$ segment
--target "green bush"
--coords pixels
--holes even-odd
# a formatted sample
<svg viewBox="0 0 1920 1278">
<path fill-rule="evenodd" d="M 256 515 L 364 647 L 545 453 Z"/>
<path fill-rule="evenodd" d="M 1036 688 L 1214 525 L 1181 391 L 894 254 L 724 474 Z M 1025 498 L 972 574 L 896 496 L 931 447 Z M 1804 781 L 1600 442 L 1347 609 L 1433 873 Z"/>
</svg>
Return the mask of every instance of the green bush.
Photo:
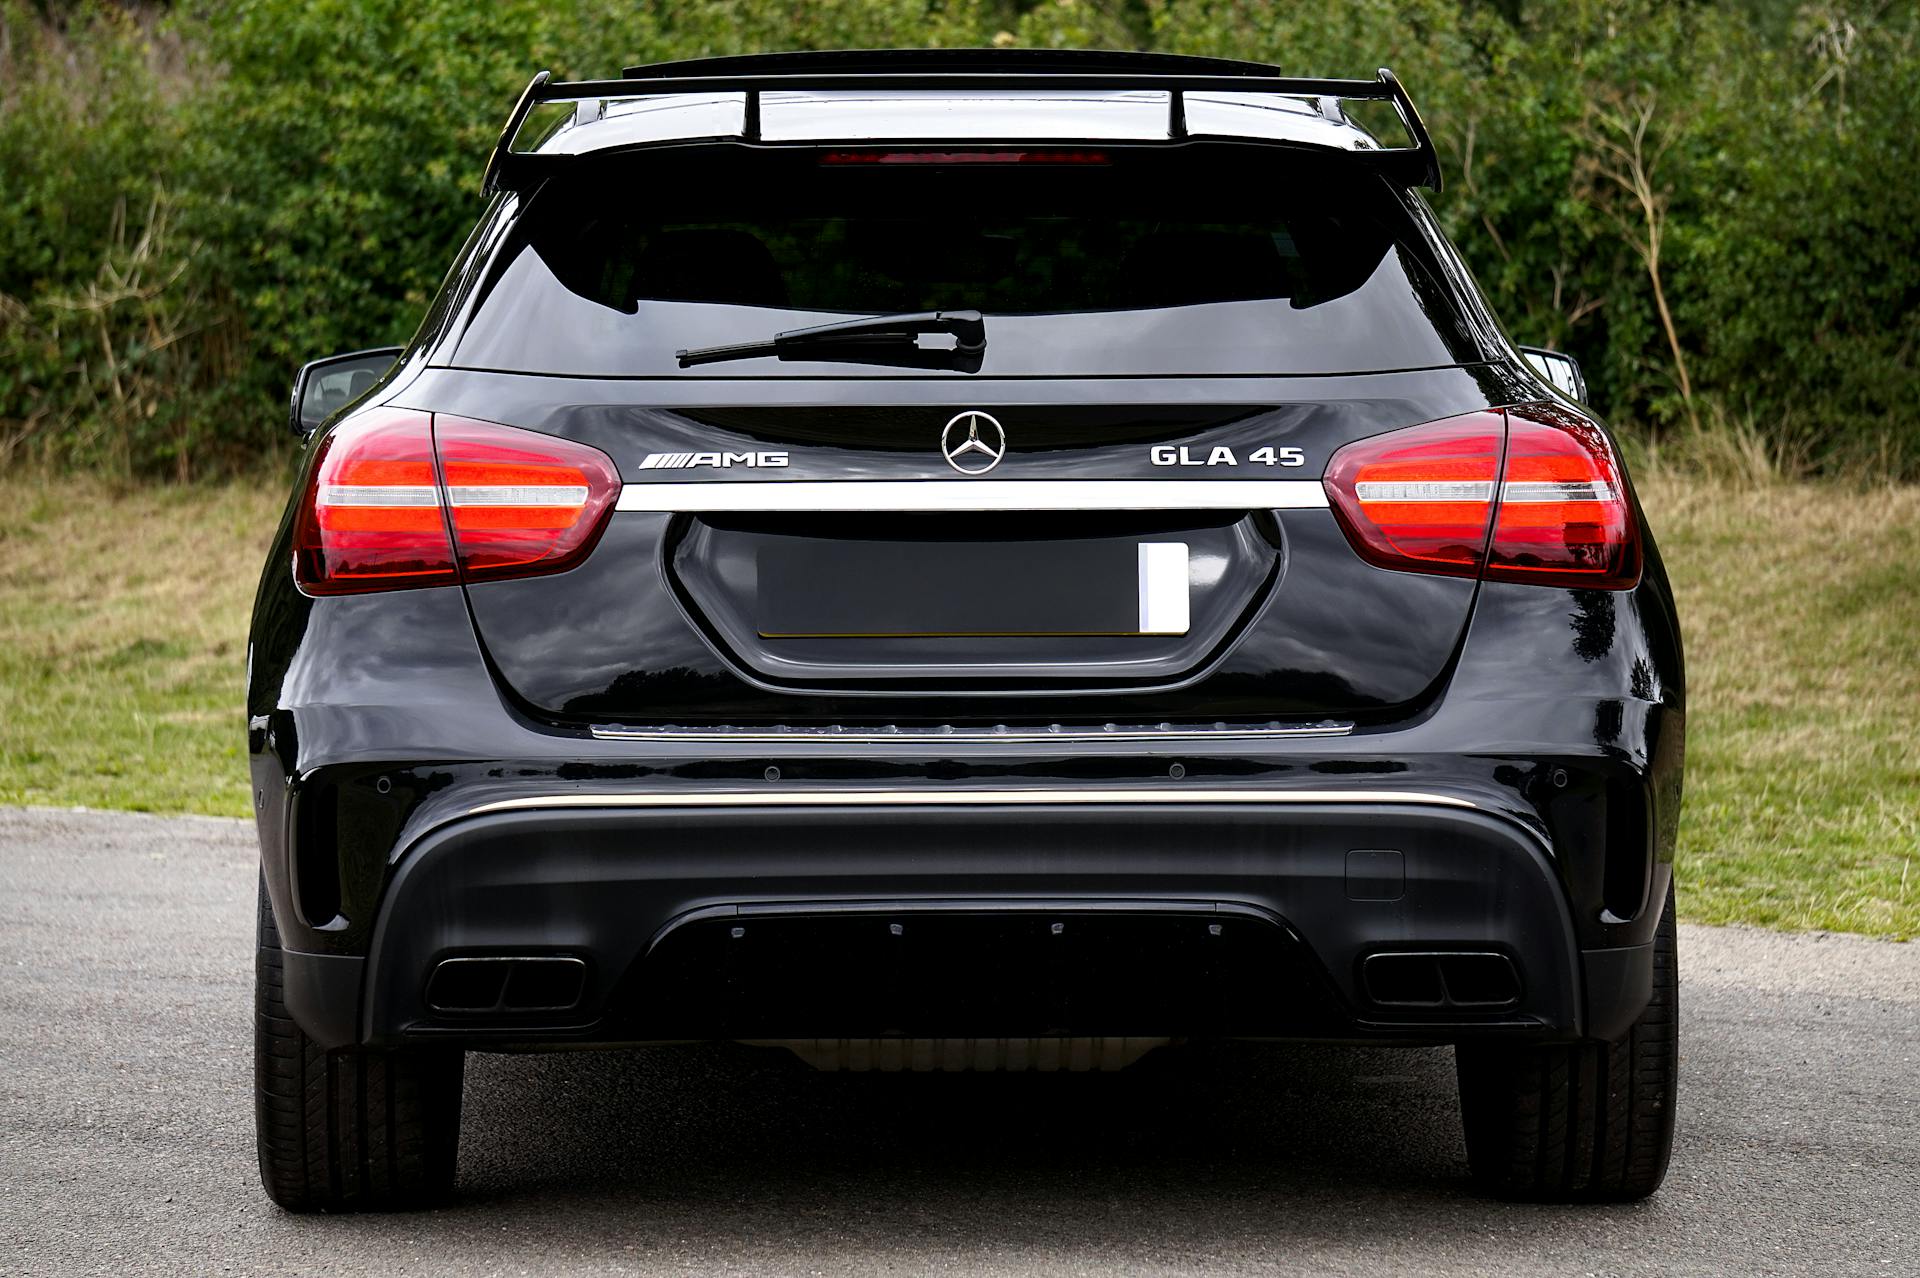
<svg viewBox="0 0 1920 1278">
<path fill-rule="evenodd" d="M 506 107 L 533 69 L 606 76 L 626 62 L 782 48 L 986 44 L 1141 47 L 1267 60 L 1299 73 L 1364 75 L 1390 64 L 1412 88 L 1440 144 L 1448 187 L 1433 203 L 1516 339 L 1570 349 L 1588 368 L 1597 407 L 1644 436 L 1696 439 L 1731 422 L 1781 456 L 1920 476 L 1920 430 L 1912 413 L 1920 332 L 1920 53 L 1915 9 L 1860 0 L 1561 0 L 945 0 L 704 0 L 624 7 L 579 0 L 201 0 L 173 11 L 88 0 L 0 0 L 0 466 L 53 462 L 177 476 L 234 468 L 281 446 L 281 398 L 292 367 L 315 354 L 406 339 L 479 211 L 478 178 Z"/>
<path fill-rule="evenodd" d="M 673 14 L 545 0 L 500 0 L 488 5 L 425 5 L 416 0 L 237 0 L 199 28 L 202 49 L 225 73 L 189 106 L 185 162 L 196 195 L 190 220 L 206 242 L 204 265 L 219 278 L 233 282 L 252 342 L 274 386 L 300 361 L 336 349 L 403 341 L 420 319 L 454 251 L 479 216 L 481 175 L 508 106 L 536 67 L 564 76 L 614 75 L 622 63 L 739 51 L 784 43 L 895 43 L 932 31 L 922 4 L 688 4 Z"/>
<path fill-rule="evenodd" d="M 148 469 L 170 457 L 187 409 L 170 395 L 157 393 L 179 366 L 200 311 L 186 301 L 198 282 L 185 282 L 193 254 L 180 235 L 165 181 L 178 162 L 178 134 L 167 98 L 168 66 L 182 57 L 178 44 L 156 36 L 154 22 L 110 6 L 84 6 L 58 30 L 20 0 L 0 0 L 0 465 L 34 443 L 71 460 Z"/>
</svg>

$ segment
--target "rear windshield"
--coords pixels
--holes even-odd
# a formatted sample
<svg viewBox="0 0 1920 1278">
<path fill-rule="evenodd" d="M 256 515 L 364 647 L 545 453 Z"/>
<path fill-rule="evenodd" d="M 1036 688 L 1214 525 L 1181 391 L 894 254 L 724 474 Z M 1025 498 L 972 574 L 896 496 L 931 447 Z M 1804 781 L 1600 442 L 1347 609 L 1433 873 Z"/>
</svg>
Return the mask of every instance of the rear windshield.
<svg viewBox="0 0 1920 1278">
<path fill-rule="evenodd" d="M 885 371 L 884 367 L 765 358 L 680 370 L 677 349 L 763 340 L 788 329 L 886 313 L 973 309 L 987 315 L 988 348 L 977 372 L 1002 375 L 1324 373 L 1429 367 L 1477 359 L 1451 297 L 1439 286 L 1405 210 L 1385 185 L 1354 167 L 1243 147 L 1201 158 L 1190 154 L 1075 152 L 1071 163 L 902 163 L 886 152 L 764 153 L 737 158 L 596 160 L 546 185 L 532 199 L 494 260 L 480 300 L 449 362 L 466 367 L 603 376 L 782 376 Z"/>
</svg>

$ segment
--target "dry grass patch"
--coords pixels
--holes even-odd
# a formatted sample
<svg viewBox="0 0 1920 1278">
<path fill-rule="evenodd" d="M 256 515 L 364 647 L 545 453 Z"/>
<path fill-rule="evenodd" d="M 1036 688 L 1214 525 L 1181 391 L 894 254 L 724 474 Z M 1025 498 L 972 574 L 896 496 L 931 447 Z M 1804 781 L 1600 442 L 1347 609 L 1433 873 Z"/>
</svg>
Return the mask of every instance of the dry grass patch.
<svg viewBox="0 0 1920 1278">
<path fill-rule="evenodd" d="M 1656 474 L 1641 491 L 1679 597 L 1688 661 L 1690 722 L 1686 809 L 1682 821 L 1681 912 L 1696 921 L 1743 921 L 1783 927 L 1819 927 L 1911 937 L 1920 929 L 1920 762 L 1914 750 L 1916 713 L 1920 713 L 1920 488 L 1835 487 L 1806 483 L 1737 486 Z"/>
<path fill-rule="evenodd" d="M 278 477 L 214 486 L 124 488 L 84 477 L 62 476 L 56 481 L 0 481 L 0 508 L 11 512 L 0 532 L 0 802 L 247 814 L 245 759 L 244 669 L 247 620 L 266 542 L 286 497 Z"/>
</svg>

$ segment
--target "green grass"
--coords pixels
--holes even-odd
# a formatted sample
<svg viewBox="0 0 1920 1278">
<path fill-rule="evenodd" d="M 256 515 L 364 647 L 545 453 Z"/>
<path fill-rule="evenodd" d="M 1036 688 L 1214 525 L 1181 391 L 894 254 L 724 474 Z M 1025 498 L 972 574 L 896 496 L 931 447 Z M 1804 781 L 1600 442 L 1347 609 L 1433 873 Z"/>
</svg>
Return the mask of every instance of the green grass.
<svg viewBox="0 0 1920 1278">
<path fill-rule="evenodd" d="M 1826 928 L 1912 938 L 1920 926 L 1920 784 L 1920 488 L 1871 489 L 1774 482 L 1745 484 L 1686 477 L 1656 466 L 1641 490 L 1679 593 L 1688 650 L 1691 716 L 1680 901 L 1683 915 L 1697 921 Z M 278 478 L 213 487 L 117 489 L 95 480 L 0 480 L 0 731 L 0 803 L 53 804 L 244 815 L 248 812 L 242 698 L 247 613 L 267 535 L 284 497 Z"/>
</svg>

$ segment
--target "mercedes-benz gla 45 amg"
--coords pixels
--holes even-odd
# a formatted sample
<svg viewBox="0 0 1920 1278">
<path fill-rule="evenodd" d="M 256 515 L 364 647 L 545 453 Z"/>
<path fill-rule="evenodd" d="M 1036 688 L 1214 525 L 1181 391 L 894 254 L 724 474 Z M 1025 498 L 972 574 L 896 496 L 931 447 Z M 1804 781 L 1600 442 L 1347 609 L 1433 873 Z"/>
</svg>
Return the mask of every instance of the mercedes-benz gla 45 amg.
<svg viewBox="0 0 1920 1278">
<path fill-rule="evenodd" d="M 1432 142 L 1398 80 L 1293 80 L 1264 65 L 1165 56 L 981 52 L 758 56 L 636 68 L 619 80 L 529 85 L 488 168 L 489 205 L 410 344 L 309 364 L 292 405 L 308 451 L 261 582 L 250 644 L 250 752 L 263 863 L 258 961 L 259 1152 L 268 1193 L 292 1209 L 429 1202 L 452 1186 L 465 1053 L 716 1039 L 788 1044 L 825 1068 L 1116 1068 L 1168 1041 L 1237 1037 L 1455 1046 L 1471 1174 L 1496 1194 L 1631 1199 L 1657 1188 L 1672 1139 L 1676 1014 L 1671 860 L 1681 792 L 1684 680 L 1673 598 L 1619 453 L 1565 357 L 1523 355 L 1503 333 L 1418 189 L 1440 185 Z M 1382 142 L 1351 119 L 1354 104 L 1397 117 L 1407 139 Z"/>
</svg>

